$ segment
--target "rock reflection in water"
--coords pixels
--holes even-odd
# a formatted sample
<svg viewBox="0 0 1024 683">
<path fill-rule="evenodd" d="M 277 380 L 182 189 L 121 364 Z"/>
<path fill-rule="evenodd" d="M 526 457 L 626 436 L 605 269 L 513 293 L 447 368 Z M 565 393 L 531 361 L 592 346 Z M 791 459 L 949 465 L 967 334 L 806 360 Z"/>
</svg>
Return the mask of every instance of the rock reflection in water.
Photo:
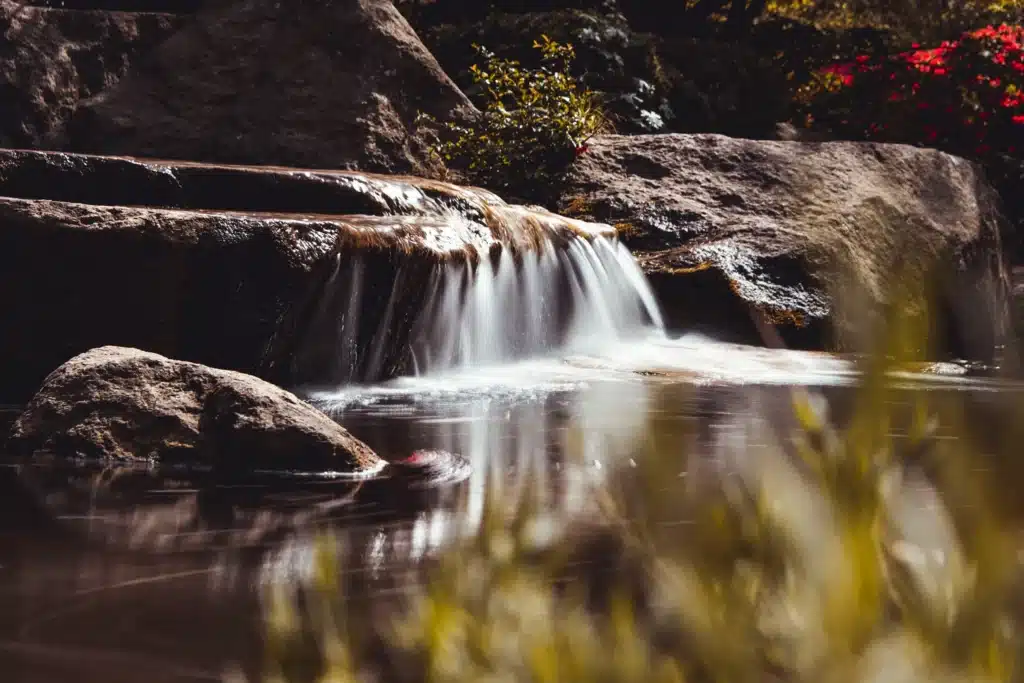
<svg viewBox="0 0 1024 683">
<path fill-rule="evenodd" d="M 742 426 L 742 418 L 764 412 L 769 423 L 784 419 L 789 389 L 783 386 L 741 386 L 719 378 L 731 371 L 767 381 L 795 368 L 777 356 L 757 374 L 758 360 L 731 351 L 728 363 L 713 367 L 713 356 L 699 356 L 709 382 L 682 385 L 670 374 L 643 375 L 627 362 L 556 361 L 476 371 L 471 376 L 402 380 L 381 386 L 312 397 L 388 460 L 403 458 L 418 449 L 440 449 L 462 454 L 473 466 L 468 481 L 420 491 L 387 483 L 289 478 L 217 483 L 202 473 L 163 473 L 147 470 L 108 472 L 38 467 L 26 473 L 47 511 L 61 516 L 59 529 L 50 529 L 9 506 L 0 537 L 0 680 L 16 683 L 112 683 L 213 681 L 234 665 L 254 677 L 261 664 L 260 602 L 263 586 L 301 583 L 312 569 L 313 543 L 328 528 L 343 549 L 347 597 L 382 602 L 411 585 L 419 563 L 458 536 L 476 530 L 490 491 L 509 501 L 531 493 L 557 525 L 592 513 L 593 489 L 629 461 L 652 416 L 680 426 L 695 438 L 695 463 L 704 463 L 725 434 Z M 801 359 L 812 376 L 818 363 L 809 355 Z M 846 388 L 831 387 L 831 396 L 845 396 Z"/>
<path fill-rule="evenodd" d="M 202 472 L 163 472 L 157 469 L 96 470 L 58 465 L 23 467 L 22 478 L 60 525 L 56 530 L 17 529 L 0 540 L 0 669 L 12 683 L 187 681 L 217 680 L 235 664 L 252 676 L 260 667 L 259 588 L 270 583 L 296 583 L 311 570 L 312 544 L 320 531 L 330 529 L 344 550 L 346 575 L 359 597 L 382 598 L 407 585 L 418 562 L 479 523 L 488 489 L 508 498 L 538 492 L 540 502 L 561 519 L 587 510 L 586 484 L 604 476 L 640 430 L 646 417 L 649 387 L 636 375 L 627 381 L 581 383 L 557 381 L 528 390 L 425 391 L 367 390 L 339 411 L 339 419 L 389 460 L 407 456 L 415 449 L 434 448 L 463 454 L 473 466 L 469 480 L 410 495 L 409 489 L 385 484 L 291 478 L 218 483 Z M 580 458 L 570 457 L 570 444 L 578 444 Z"/>
</svg>

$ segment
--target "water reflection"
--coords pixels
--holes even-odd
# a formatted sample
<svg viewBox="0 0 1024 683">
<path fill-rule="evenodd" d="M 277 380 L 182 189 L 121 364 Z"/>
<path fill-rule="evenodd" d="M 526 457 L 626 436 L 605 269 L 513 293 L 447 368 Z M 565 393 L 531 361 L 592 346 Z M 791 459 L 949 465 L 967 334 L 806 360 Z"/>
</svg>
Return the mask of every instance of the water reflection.
<svg viewBox="0 0 1024 683">
<path fill-rule="evenodd" d="M 673 343 L 663 341 L 601 356 L 547 359 L 430 379 L 405 379 L 382 386 L 316 393 L 311 397 L 387 459 L 403 458 L 416 449 L 441 449 L 463 455 L 473 465 L 468 480 L 415 495 L 401 487 L 335 481 L 256 479 L 239 482 L 213 481 L 201 472 L 146 470 L 96 471 L 62 466 L 23 471 L 44 511 L 60 522 L 54 528 L 31 516 L 30 499 L 15 499 L 8 485 L 0 497 L 6 504 L 0 540 L 0 673 L 11 683 L 166 681 L 173 683 L 217 680 L 233 665 L 253 675 L 260 667 L 259 599 L 262 586 L 302 582 L 312 570 L 312 545 L 320 532 L 330 529 L 343 548 L 349 597 L 383 602 L 410 583 L 417 563 L 479 525 L 487 495 L 494 493 L 509 501 L 531 494 L 557 525 L 592 513 L 593 491 L 637 455 L 635 448 L 653 417 L 676 424 L 689 435 L 698 463 L 715 458 L 716 445 L 753 415 L 773 424 L 784 421 L 789 402 L 785 376 L 825 386 L 841 414 L 850 368 L 829 356 L 709 348 L 691 339 Z M 989 389 L 986 383 L 941 379 L 950 389 Z M 745 456 L 756 457 L 756 442 Z"/>
</svg>

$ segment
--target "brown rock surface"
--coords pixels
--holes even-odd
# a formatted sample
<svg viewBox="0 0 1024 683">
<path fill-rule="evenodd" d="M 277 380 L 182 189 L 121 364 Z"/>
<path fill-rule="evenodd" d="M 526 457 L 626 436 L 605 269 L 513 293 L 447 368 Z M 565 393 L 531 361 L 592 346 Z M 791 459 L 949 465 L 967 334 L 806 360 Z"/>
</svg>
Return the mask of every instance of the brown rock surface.
<svg viewBox="0 0 1024 683">
<path fill-rule="evenodd" d="M 368 447 L 322 413 L 285 390 L 251 376 L 180 361 L 130 348 L 101 347 L 75 357 L 51 373 L 13 427 L 7 446 L 14 454 L 26 457 L 76 457 L 162 464 L 203 464 L 227 471 L 278 470 L 357 473 L 375 471 L 384 465 Z"/>
<path fill-rule="evenodd" d="M 473 107 L 449 78 L 389 0 L 241 0 L 213 4 L 153 53 L 152 60 L 81 108 L 69 128 L 68 147 L 76 151 L 152 156 L 247 164 L 279 164 L 394 172 L 427 172 L 433 164 L 412 123 L 421 110 L 443 120 Z"/>
<path fill-rule="evenodd" d="M 139 58 L 161 42 L 183 23 L 184 17 L 155 13 L 80 11 L 32 7 L 10 0 L 0 0 L 0 116 L 0 146 L 38 147 L 49 143 L 60 135 L 64 125 L 80 102 L 115 84 Z"/>
<path fill-rule="evenodd" d="M 777 322 L 789 343 L 814 348 L 834 343 L 831 326 L 836 323 L 835 272 L 840 268 L 851 276 L 862 302 L 874 308 L 887 300 L 889 275 L 899 266 L 935 257 L 949 272 L 942 300 L 953 354 L 989 360 L 1005 333 L 1009 276 L 1003 258 L 997 202 L 978 169 L 966 161 L 939 152 L 897 145 L 755 141 L 712 135 L 663 135 L 659 136 L 599 136 L 590 142 L 590 151 L 576 163 L 558 208 L 567 214 L 614 224 L 646 270 L 676 327 L 700 327 L 737 340 L 760 341 L 750 311 Z M 839 324 L 840 338 L 852 331 Z"/>
<path fill-rule="evenodd" d="M 281 318 L 307 291 L 320 263 L 329 259 L 337 239 L 337 225 L 139 208 L 106 207 L 37 200 L 0 199 L 0 324 L 0 352 L 2 401 L 24 402 L 49 372 L 80 352 L 108 344 L 136 347 L 210 365 L 258 373 Z"/>
<path fill-rule="evenodd" d="M 489 192 L 429 181 L 346 172 L 312 172 L 299 169 L 214 166 L 49 153 L 0 151 L 0 368 L 0 403 L 23 403 L 29 399 L 49 372 L 75 355 L 105 345 L 125 346 L 255 375 L 285 386 L 344 379 L 333 375 L 339 356 L 339 312 L 349 309 L 347 289 L 339 288 L 356 265 L 362 273 L 359 349 L 375 344 L 374 333 L 389 308 L 392 290 L 399 290 L 388 328 L 394 333 L 378 367 L 385 377 L 402 371 L 404 335 L 424 300 L 432 268 L 451 259 L 474 259 L 499 244 L 517 248 L 594 229 L 540 210 L 508 205 Z M 128 202 L 153 206 L 116 206 Z"/>
</svg>

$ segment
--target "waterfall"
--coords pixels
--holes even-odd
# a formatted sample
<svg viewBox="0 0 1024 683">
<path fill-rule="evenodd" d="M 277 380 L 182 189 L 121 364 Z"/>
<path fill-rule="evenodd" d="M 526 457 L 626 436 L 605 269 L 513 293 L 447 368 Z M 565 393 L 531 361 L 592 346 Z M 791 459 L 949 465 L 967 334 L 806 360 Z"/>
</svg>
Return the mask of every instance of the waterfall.
<svg viewBox="0 0 1024 683">
<path fill-rule="evenodd" d="M 334 219 L 339 228 L 333 258 L 316 282 L 305 303 L 288 312 L 281 325 L 288 348 L 273 351 L 288 366 L 281 381 L 310 389 L 372 383 L 404 375 L 434 374 L 467 367 L 501 364 L 546 354 L 595 350 L 663 327 L 657 302 L 641 268 L 610 226 L 575 220 L 532 206 L 511 205 L 486 190 L 415 179 L 394 180 L 352 175 L 345 186 L 383 211 L 375 215 L 347 215 Z"/>
<path fill-rule="evenodd" d="M 411 340 L 411 350 L 418 372 L 433 373 L 458 368 L 501 363 L 543 354 L 558 349 L 582 349 L 626 338 L 650 327 L 663 325 L 657 304 L 633 257 L 622 244 L 604 237 L 577 237 L 560 247 L 549 241 L 518 258 L 509 250 L 501 248 L 493 258 L 483 258 L 476 264 L 459 263 L 439 264 L 433 272 L 429 295 Z"/>
<path fill-rule="evenodd" d="M 474 246 L 459 252 L 460 258 L 439 258 L 426 263 L 411 257 L 395 259 L 393 254 L 360 249 L 339 252 L 297 360 L 304 384 L 332 385 L 375 382 L 400 374 L 435 374 L 455 369 L 503 363 L 558 352 L 589 351 L 661 328 L 662 320 L 655 297 L 632 254 L 615 238 L 599 234 L 574 234 L 568 237 L 543 235 L 529 248 L 495 242 L 482 249 Z"/>
</svg>

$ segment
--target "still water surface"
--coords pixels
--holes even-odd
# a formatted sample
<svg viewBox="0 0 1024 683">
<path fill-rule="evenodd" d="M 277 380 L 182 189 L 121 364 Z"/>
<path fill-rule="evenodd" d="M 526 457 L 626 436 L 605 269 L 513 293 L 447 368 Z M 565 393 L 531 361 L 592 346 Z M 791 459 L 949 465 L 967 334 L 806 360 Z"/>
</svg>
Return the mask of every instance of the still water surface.
<svg viewBox="0 0 1024 683">
<path fill-rule="evenodd" d="M 383 600 L 401 588 L 417 562 L 478 525 L 488 490 L 516 497 L 528 487 L 541 487 L 545 506 L 561 520 L 587 514 L 592 489 L 636 455 L 636 443 L 653 415 L 687 426 L 698 461 L 715 459 L 716 445 L 751 417 L 784 422 L 792 384 L 814 385 L 841 409 L 854 376 L 850 365 L 827 355 L 726 346 L 690 337 L 613 347 L 597 355 L 545 359 L 430 378 L 409 378 L 374 387 L 308 391 L 307 395 L 388 460 L 403 457 L 418 449 L 442 449 L 463 455 L 473 466 L 468 480 L 424 494 L 402 488 L 354 490 L 349 482 L 298 477 L 212 486 L 195 477 L 136 472 L 29 472 L 38 507 L 11 492 L 12 465 L 0 466 L 4 519 L 0 527 L 0 680 L 12 683 L 178 683 L 222 680 L 226 672 L 239 668 L 253 677 L 260 667 L 259 590 L 270 582 L 296 582 L 310 570 L 310 541 L 316 530 L 331 527 L 346 547 L 347 572 L 360 576 L 361 597 Z M 934 390 L 972 396 L 1017 388 L 957 376 L 930 375 Z M 47 524 L 40 511 L 59 519 L 58 525 Z"/>
</svg>

